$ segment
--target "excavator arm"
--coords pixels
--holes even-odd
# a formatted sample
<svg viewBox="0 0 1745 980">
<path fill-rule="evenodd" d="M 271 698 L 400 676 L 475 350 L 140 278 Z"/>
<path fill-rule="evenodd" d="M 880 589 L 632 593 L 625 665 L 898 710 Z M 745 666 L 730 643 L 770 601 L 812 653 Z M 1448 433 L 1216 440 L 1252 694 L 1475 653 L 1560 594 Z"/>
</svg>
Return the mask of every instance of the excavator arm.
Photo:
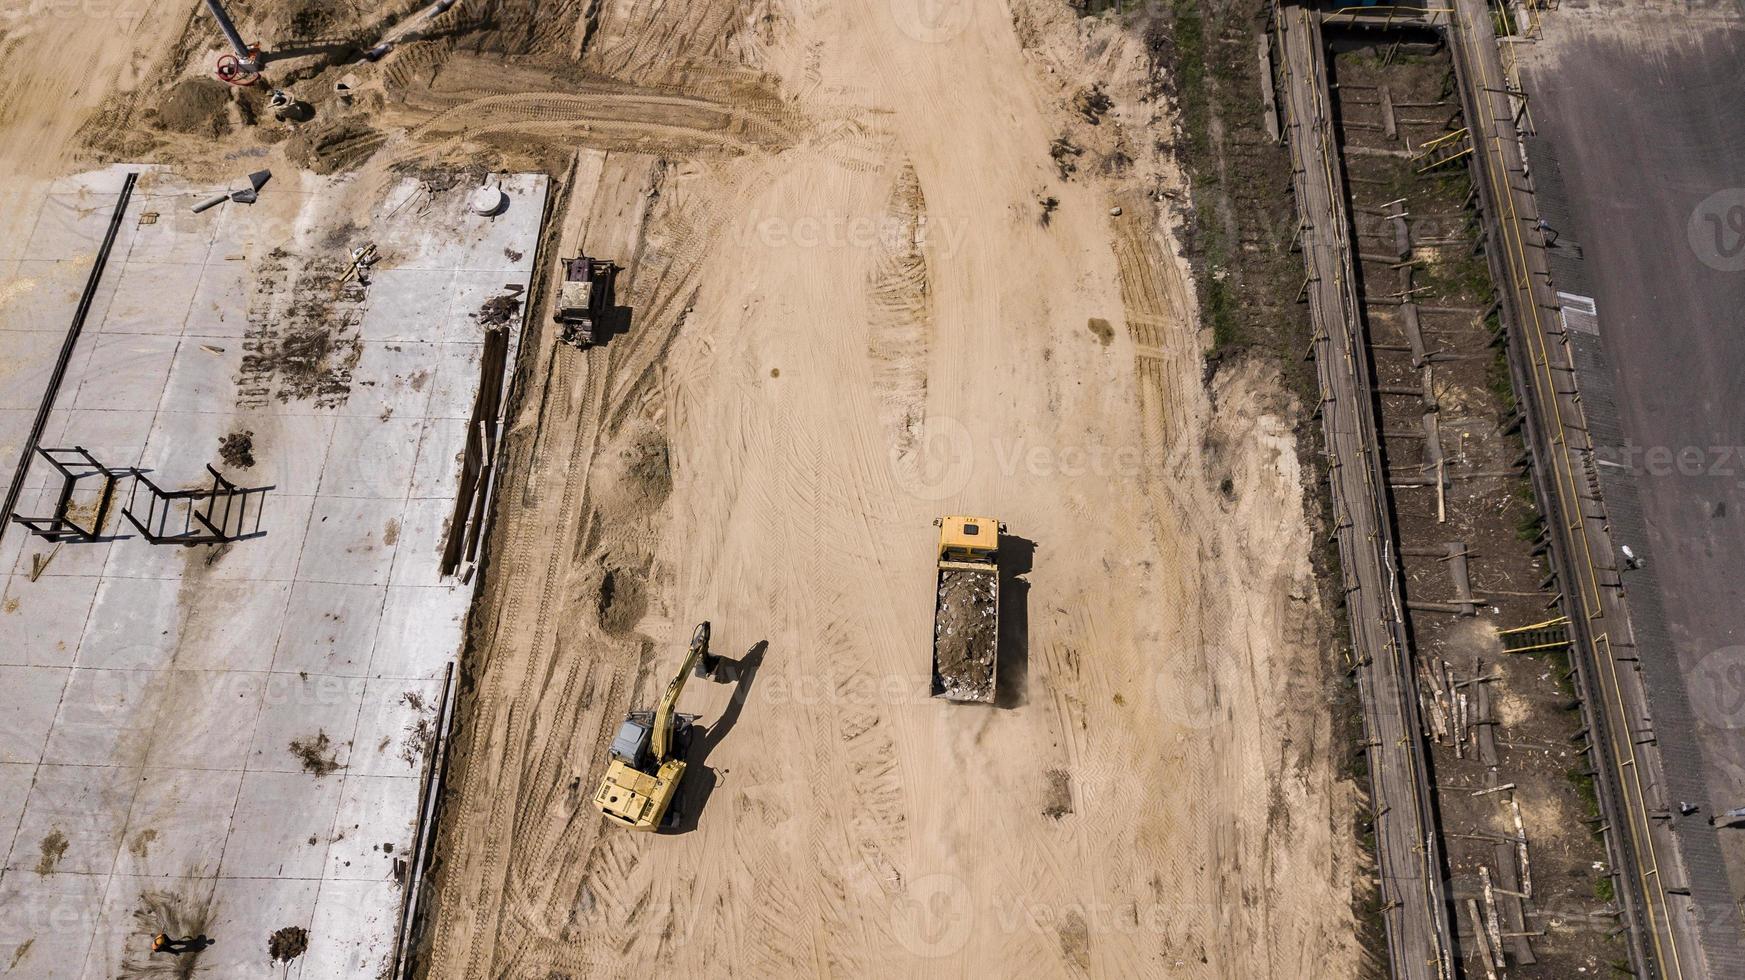
<svg viewBox="0 0 1745 980">
<path fill-rule="evenodd" d="M 671 756 L 674 728 L 673 723 L 676 706 L 685 683 L 701 659 L 708 664 L 708 649 L 710 637 L 710 624 L 706 621 L 698 626 L 693 636 L 688 654 L 679 671 L 669 684 L 665 693 L 656 708 L 651 736 L 651 752 L 656 765 L 666 762 Z"/>
</svg>

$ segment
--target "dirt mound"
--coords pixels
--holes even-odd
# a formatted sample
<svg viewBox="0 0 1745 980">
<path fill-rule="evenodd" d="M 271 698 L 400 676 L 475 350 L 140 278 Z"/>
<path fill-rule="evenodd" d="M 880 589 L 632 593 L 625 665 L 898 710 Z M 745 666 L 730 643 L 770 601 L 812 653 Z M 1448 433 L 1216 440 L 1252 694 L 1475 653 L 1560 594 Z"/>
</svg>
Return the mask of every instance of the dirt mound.
<svg viewBox="0 0 1745 980">
<path fill-rule="evenodd" d="M 356 14 L 350 3 L 332 0 L 279 0 L 261 12 L 270 36 L 285 42 L 335 41 L 355 29 Z"/>
<path fill-rule="evenodd" d="M 668 445 L 663 431 L 652 422 L 638 421 L 628 426 L 596 460 L 595 482 L 602 512 L 630 516 L 648 514 L 658 507 L 673 490 Z"/>
<path fill-rule="evenodd" d="M 274 962 L 289 961 L 303 954 L 308 948 L 308 933 L 305 928 L 297 926 L 287 926 L 276 931 L 269 937 L 268 948 L 269 954 Z"/>
<path fill-rule="evenodd" d="M 220 439 L 219 453 L 222 460 L 230 466 L 246 469 L 251 468 L 256 464 L 253 452 L 252 429 L 230 433 Z"/>
<path fill-rule="evenodd" d="M 520 313 L 522 301 L 518 285 L 513 291 L 498 295 L 486 300 L 475 314 L 475 319 L 481 324 L 487 326 L 504 326 Z"/>
<path fill-rule="evenodd" d="M 646 568 L 633 566 L 609 554 L 602 554 L 596 579 L 596 611 L 600 628 L 613 635 L 625 635 L 631 633 L 647 612 L 648 602 L 646 580 Z"/>
<path fill-rule="evenodd" d="M 222 136 L 231 130 L 228 108 L 231 98 L 231 86 L 213 78 L 195 77 L 181 80 L 172 86 L 155 111 L 155 123 L 158 128 L 191 135 Z"/>
<path fill-rule="evenodd" d="M 287 141 L 286 152 L 289 159 L 298 166 L 324 175 L 357 168 L 370 158 L 384 144 L 385 136 L 359 120 L 342 118 L 303 126 Z"/>
<path fill-rule="evenodd" d="M 329 736 L 323 731 L 319 731 L 313 736 L 292 740 L 289 744 L 290 752 L 300 760 L 304 770 L 318 776 L 325 776 L 343 767 L 337 762 L 337 753 Z"/>
</svg>

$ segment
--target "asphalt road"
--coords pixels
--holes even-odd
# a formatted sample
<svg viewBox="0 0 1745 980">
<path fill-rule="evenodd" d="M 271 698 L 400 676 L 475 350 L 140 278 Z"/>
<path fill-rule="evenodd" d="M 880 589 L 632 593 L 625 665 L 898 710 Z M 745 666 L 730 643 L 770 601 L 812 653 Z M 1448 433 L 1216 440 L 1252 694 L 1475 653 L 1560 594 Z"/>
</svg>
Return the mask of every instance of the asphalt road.
<svg viewBox="0 0 1745 980">
<path fill-rule="evenodd" d="M 1678 669 L 1690 707 L 1684 718 L 1655 720 L 1663 748 L 1695 737 L 1707 799 L 1693 800 L 1706 814 L 1745 805 L 1745 19 L 1731 3 L 1692 14 L 1595 3 L 1601 10 L 1567 10 L 1547 19 L 1545 39 L 1525 59 L 1534 123 L 1555 151 L 1563 185 L 1555 229 L 1561 243 L 1578 242 L 1583 255 L 1573 284 L 1556 287 L 1593 295 L 1623 439 L 1600 455 L 1609 478 L 1627 477 L 1635 487 L 1641 520 L 1615 524 L 1613 536 L 1649 562 L 1647 572 L 1623 571 L 1647 671 Z M 1719 835 L 1735 897 L 1745 897 L 1745 828 Z M 1634 528 L 1645 541 L 1621 536 Z M 1653 643 L 1663 623 L 1665 644 Z"/>
</svg>

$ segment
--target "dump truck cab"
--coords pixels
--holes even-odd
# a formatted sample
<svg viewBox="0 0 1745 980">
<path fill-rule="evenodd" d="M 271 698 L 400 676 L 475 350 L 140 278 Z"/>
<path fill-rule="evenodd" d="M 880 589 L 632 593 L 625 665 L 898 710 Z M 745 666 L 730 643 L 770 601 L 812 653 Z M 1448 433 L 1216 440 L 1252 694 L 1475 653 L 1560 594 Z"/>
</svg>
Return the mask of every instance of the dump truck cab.
<svg viewBox="0 0 1745 980">
<path fill-rule="evenodd" d="M 940 526 L 939 547 L 939 561 L 944 562 L 972 562 L 985 564 L 996 560 L 1000 533 L 1004 526 L 996 519 L 961 516 L 941 517 L 936 523 Z"/>
</svg>

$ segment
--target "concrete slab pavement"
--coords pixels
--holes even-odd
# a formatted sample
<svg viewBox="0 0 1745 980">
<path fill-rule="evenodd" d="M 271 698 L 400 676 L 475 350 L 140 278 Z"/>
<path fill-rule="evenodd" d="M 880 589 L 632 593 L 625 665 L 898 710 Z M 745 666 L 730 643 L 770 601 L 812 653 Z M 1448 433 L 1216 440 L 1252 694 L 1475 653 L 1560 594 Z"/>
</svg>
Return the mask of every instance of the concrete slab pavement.
<svg viewBox="0 0 1745 980">
<path fill-rule="evenodd" d="M 243 485 L 268 485 L 259 538 L 190 548 L 151 545 L 112 511 L 105 543 L 43 542 L 12 526 L 0 538 L 0 965 L 31 978 L 111 977 L 145 963 L 153 924 L 197 924 L 220 942 L 199 956 L 208 974 L 229 978 L 375 976 L 393 954 L 424 769 L 446 668 L 458 653 L 472 587 L 442 576 L 439 562 L 472 416 L 481 376 L 486 329 L 474 315 L 487 299 L 528 285 L 547 186 L 542 175 L 505 175 L 510 208 L 490 218 L 466 210 L 467 187 L 432 193 L 410 177 L 359 203 L 344 178 L 280 176 L 253 208 L 232 204 L 195 216 L 186 205 L 208 192 L 156 171 L 141 178 L 45 433 L 45 445 L 86 445 L 109 467 L 141 466 L 166 489 L 206 483 L 209 462 Z M 0 254 L 0 482 L 9 478 L 115 201 L 119 169 L 56 182 L 39 201 L 28 246 Z M 352 240 L 335 247 L 324 236 L 349 221 L 382 252 L 367 286 L 334 287 Z M 266 937 L 287 924 L 311 929 L 310 952 L 287 966 L 268 962 Z M 19 511 L 36 514 L 51 505 L 47 467 L 32 467 Z M 219 459 L 220 438 L 249 431 L 254 465 Z"/>
</svg>

